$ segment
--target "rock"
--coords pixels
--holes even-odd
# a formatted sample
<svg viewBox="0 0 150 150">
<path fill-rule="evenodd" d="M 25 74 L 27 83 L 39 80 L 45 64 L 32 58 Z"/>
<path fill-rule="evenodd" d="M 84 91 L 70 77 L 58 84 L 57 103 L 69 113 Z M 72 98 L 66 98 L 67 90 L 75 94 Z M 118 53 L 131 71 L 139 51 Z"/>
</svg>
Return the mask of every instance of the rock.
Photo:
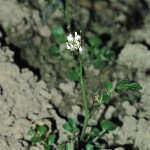
<svg viewBox="0 0 150 150">
<path fill-rule="evenodd" d="M 12 1 L 5 0 L 1 0 L 0 3 L 0 15 L 1 13 L 0 17 L 0 21 L 5 29 L 10 28 L 8 27 L 18 25 L 25 17 L 28 20 L 29 17 L 27 11 L 29 10 L 21 5 L 17 5 L 19 4 L 15 1 L 17 0 L 10 0 Z"/>
<path fill-rule="evenodd" d="M 41 88 L 40 93 L 44 98 L 45 98 L 50 100 L 52 97 L 52 95 L 44 90 L 42 89 Z"/>
<path fill-rule="evenodd" d="M 133 144 L 133 140 L 134 141 L 137 128 L 137 120 L 133 117 L 125 116 L 123 122 L 123 126 L 121 128 L 119 127 L 114 131 L 113 132 L 114 137 L 117 137 L 115 141 L 117 145 L 118 144 L 122 144 L 120 145 L 129 144 Z M 109 134 L 111 134 L 110 132 Z M 109 135 L 107 136 L 109 137 Z M 109 138 L 107 139 L 109 140 Z"/>
<path fill-rule="evenodd" d="M 41 38 L 37 36 L 33 38 L 33 44 L 36 46 L 40 46 L 41 44 Z"/>
<path fill-rule="evenodd" d="M 116 109 L 112 106 L 109 106 L 109 107 L 106 113 L 105 114 L 105 118 L 107 119 L 111 119 L 112 115 L 115 110 Z"/>
<path fill-rule="evenodd" d="M 131 32 L 131 37 L 129 38 L 129 42 L 143 42 L 143 40 L 146 44 L 150 45 L 150 32 L 149 27 L 150 29 L 150 14 L 149 13 L 145 16 L 143 26 L 140 28 L 136 29 L 132 31 Z M 148 0 L 146 1 L 149 1 L 149 5 L 150 3 L 150 1 Z"/>
<path fill-rule="evenodd" d="M 0 142 L 1 148 L 3 148 L 5 150 L 10 150 L 10 147 L 9 147 L 7 142 L 5 138 L 1 136 L 0 137 Z"/>
<path fill-rule="evenodd" d="M 143 72 L 149 69 L 150 69 L 150 58 L 149 60 L 150 56 L 150 53 L 147 48 L 147 47 L 143 46 L 145 45 L 139 44 L 127 44 L 122 50 L 120 56 L 119 54 L 119 58 L 118 61 L 117 61 L 119 65 L 127 66 L 130 69 L 136 69 L 141 72 Z"/>
<path fill-rule="evenodd" d="M 114 150 L 126 150 L 122 147 L 117 147 L 119 148 L 115 148 Z"/>
<path fill-rule="evenodd" d="M 39 32 L 41 36 L 46 38 L 50 37 L 51 33 L 51 32 L 48 26 L 42 26 L 40 27 L 39 28 Z"/>
<path fill-rule="evenodd" d="M 91 73 L 93 74 L 91 75 L 98 76 L 100 72 L 99 71 L 98 69 L 94 69 L 96 68 L 92 65 L 90 65 L 89 69 L 88 67 L 88 72 Z"/>
<path fill-rule="evenodd" d="M 74 92 L 75 84 L 74 82 L 70 82 L 66 83 L 61 83 L 59 84 L 59 88 L 66 94 L 68 94 L 74 96 Z"/>
<path fill-rule="evenodd" d="M 10 51 L 8 47 L 3 47 L 1 51 L 0 52 L 0 62 L 7 62 L 5 61 L 9 62 L 13 62 L 14 61 L 13 57 L 14 55 L 13 51 Z"/>
<path fill-rule="evenodd" d="M 7 136 L 7 141 L 9 146 L 11 147 L 8 147 L 12 150 L 24 150 L 24 149 L 21 144 L 22 143 L 16 142 L 16 138 L 15 140 L 13 136 L 9 136 L 8 138 Z"/>
<path fill-rule="evenodd" d="M 137 127 L 137 133 L 135 134 L 136 136 L 135 140 L 134 147 L 138 147 L 140 149 L 144 150 L 148 150 L 150 147 L 150 141 L 149 143 L 150 135 L 150 130 L 149 125 L 150 127 L 150 121 L 148 121 L 144 119 L 140 119 L 138 122 Z"/>
<path fill-rule="evenodd" d="M 72 112 L 67 116 L 70 118 L 77 118 L 78 114 L 81 112 L 81 108 L 77 105 L 73 105 L 72 108 Z"/>
<path fill-rule="evenodd" d="M 59 138 L 58 142 L 63 142 L 67 140 L 67 138 L 66 134 L 64 134 L 63 124 L 67 121 L 58 116 L 55 110 L 51 110 L 51 112 L 50 112 L 52 117 L 55 118 L 56 123 L 57 125 L 57 129 L 59 133 Z"/>
<path fill-rule="evenodd" d="M 136 128 L 137 120 L 133 117 L 126 117 L 128 116 L 125 117 L 123 122 L 124 122 L 122 129 L 122 131 L 126 137 L 133 137 L 137 129 Z"/>
<path fill-rule="evenodd" d="M 123 108 L 125 108 L 126 112 L 126 114 L 131 116 L 136 115 L 136 108 L 130 105 L 128 101 L 126 101 L 122 103 Z"/>
<path fill-rule="evenodd" d="M 55 106 L 58 106 L 63 103 L 63 98 L 61 94 L 54 88 L 52 88 L 51 91 L 51 95 L 52 97 L 51 98 Z"/>
<path fill-rule="evenodd" d="M 40 25 L 41 23 L 40 12 L 36 10 L 32 10 L 32 17 L 34 20 L 36 24 L 36 25 Z"/>
<path fill-rule="evenodd" d="M 35 145 L 37 146 L 33 146 L 29 149 L 32 150 L 44 150 L 44 147 L 41 145 Z"/>
</svg>

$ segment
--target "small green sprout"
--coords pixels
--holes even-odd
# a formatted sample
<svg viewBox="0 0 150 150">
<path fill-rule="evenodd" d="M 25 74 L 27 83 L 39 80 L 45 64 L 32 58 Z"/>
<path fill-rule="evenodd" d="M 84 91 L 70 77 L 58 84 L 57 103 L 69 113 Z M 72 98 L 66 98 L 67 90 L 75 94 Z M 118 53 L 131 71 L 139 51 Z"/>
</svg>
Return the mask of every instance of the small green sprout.
<svg viewBox="0 0 150 150">
<path fill-rule="evenodd" d="M 29 134 L 32 138 L 31 137 L 31 141 L 33 144 L 40 143 L 43 145 L 45 150 L 50 150 L 52 148 L 55 141 L 55 135 L 51 134 L 51 129 L 50 131 L 51 125 L 51 123 L 47 120 L 43 120 L 41 121 L 36 123 L 32 126 L 28 132 L 28 136 Z"/>
</svg>

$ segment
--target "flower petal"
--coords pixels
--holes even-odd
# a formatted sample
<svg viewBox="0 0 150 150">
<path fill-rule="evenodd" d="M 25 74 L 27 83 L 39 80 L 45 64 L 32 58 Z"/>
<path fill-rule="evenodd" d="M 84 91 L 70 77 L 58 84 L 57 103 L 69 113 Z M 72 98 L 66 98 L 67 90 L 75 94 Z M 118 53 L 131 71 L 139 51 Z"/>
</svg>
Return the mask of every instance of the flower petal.
<svg viewBox="0 0 150 150">
<path fill-rule="evenodd" d="M 83 52 L 83 50 L 81 46 L 79 48 L 79 53 L 82 54 Z"/>
<path fill-rule="evenodd" d="M 78 41 L 82 38 L 78 35 L 76 37 L 75 35 L 75 40 Z"/>
<path fill-rule="evenodd" d="M 69 36 L 67 36 L 67 38 L 68 42 L 72 42 L 74 39 L 72 35 L 73 34 L 69 34 Z"/>
<path fill-rule="evenodd" d="M 75 36 L 77 36 L 77 32 L 75 32 Z"/>
<path fill-rule="evenodd" d="M 71 49 L 71 47 L 69 43 L 66 43 L 66 47 L 67 49 Z"/>
</svg>

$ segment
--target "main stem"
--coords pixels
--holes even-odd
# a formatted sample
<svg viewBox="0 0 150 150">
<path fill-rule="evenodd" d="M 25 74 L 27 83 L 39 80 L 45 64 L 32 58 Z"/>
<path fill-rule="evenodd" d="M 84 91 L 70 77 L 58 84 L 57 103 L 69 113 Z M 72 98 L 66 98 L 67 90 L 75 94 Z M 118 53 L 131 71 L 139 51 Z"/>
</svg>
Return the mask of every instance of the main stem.
<svg viewBox="0 0 150 150">
<path fill-rule="evenodd" d="M 82 63 L 82 55 L 80 58 L 80 70 L 79 74 L 80 78 L 80 82 L 82 91 L 83 101 L 84 110 L 85 114 L 84 123 L 81 134 L 80 139 L 82 141 L 87 127 L 89 118 L 88 101 L 87 103 L 87 101 L 85 87 L 83 76 Z"/>
<path fill-rule="evenodd" d="M 65 16 L 67 24 L 67 27 L 69 27 L 70 23 L 68 10 L 68 0 L 66 0 L 65 7 Z"/>
</svg>

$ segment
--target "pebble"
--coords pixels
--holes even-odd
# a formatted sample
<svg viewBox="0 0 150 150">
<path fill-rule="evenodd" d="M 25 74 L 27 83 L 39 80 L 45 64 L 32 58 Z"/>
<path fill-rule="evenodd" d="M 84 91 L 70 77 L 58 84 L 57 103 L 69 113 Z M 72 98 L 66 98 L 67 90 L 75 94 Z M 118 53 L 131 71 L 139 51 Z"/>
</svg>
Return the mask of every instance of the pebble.
<svg viewBox="0 0 150 150">
<path fill-rule="evenodd" d="M 51 33 L 51 32 L 48 26 L 42 26 L 40 27 L 39 28 L 39 32 L 41 36 L 46 38 L 50 37 Z"/>
</svg>

